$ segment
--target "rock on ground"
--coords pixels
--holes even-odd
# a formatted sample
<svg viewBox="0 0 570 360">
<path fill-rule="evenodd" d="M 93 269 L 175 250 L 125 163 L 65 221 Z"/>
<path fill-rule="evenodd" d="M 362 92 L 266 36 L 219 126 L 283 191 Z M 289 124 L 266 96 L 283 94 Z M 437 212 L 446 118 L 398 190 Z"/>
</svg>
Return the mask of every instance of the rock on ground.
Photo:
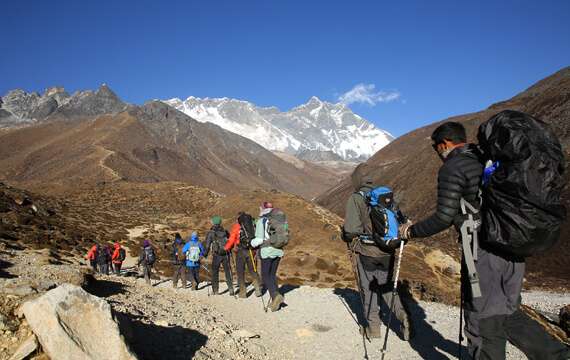
<svg viewBox="0 0 570 360">
<path fill-rule="evenodd" d="M 25 303 L 23 309 L 26 318 L 33 331 L 37 336 L 46 354 L 53 360 L 64 359 L 80 359 L 84 358 L 106 360 L 116 359 L 117 360 L 136 359 L 126 345 L 112 316 L 110 305 L 104 300 L 90 294 L 79 287 L 69 284 L 63 284 L 40 297 Z"/>
</svg>

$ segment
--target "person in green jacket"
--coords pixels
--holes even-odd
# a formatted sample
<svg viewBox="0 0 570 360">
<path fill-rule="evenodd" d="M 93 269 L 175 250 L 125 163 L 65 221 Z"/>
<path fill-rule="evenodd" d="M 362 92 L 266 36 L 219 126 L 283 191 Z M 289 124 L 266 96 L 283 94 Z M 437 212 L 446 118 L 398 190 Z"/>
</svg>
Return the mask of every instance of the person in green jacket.
<svg viewBox="0 0 570 360">
<path fill-rule="evenodd" d="M 262 280 L 270 295 L 271 299 L 269 306 L 272 312 L 279 310 L 284 301 L 284 297 L 279 291 L 277 281 L 277 272 L 280 261 L 284 254 L 284 250 L 275 248 L 269 245 L 268 241 L 268 219 L 273 209 L 273 205 L 269 202 L 263 202 L 260 208 L 259 218 L 256 224 L 255 237 L 251 242 L 251 247 L 261 247 L 260 253 L 262 269 Z"/>
</svg>

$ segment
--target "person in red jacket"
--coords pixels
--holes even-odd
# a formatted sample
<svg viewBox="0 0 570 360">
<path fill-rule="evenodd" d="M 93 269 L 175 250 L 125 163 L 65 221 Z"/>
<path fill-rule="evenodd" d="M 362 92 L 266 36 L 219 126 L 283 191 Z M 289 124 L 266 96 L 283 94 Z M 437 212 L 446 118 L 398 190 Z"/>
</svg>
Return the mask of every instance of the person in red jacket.
<svg viewBox="0 0 570 360">
<path fill-rule="evenodd" d="M 91 266 L 94 272 L 97 272 L 97 260 L 96 262 L 97 256 L 97 244 L 94 244 L 90 249 L 87 254 L 86 257 L 87 260 L 89 260 Z"/>
<path fill-rule="evenodd" d="M 116 275 L 120 275 L 120 271 L 122 266 L 122 264 L 126 256 L 125 248 L 124 250 L 119 243 L 115 243 L 114 246 L 114 251 L 112 255 L 112 262 L 114 271 Z"/>
<path fill-rule="evenodd" d="M 247 267 L 251 280 L 252 278 L 256 296 L 261 296 L 262 294 L 259 278 L 255 268 L 253 253 L 249 243 L 254 234 L 249 237 L 240 224 L 240 218 L 250 215 L 240 212 L 238 215 L 236 223 L 234 223 L 231 229 L 229 238 L 224 248 L 227 252 L 233 248 L 236 254 L 236 269 L 238 276 L 239 298 L 247 298 L 247 286 L 245 280 L 245 271 Z M 253 229 L 253 224 L 250 228 Z"/>
</svg>

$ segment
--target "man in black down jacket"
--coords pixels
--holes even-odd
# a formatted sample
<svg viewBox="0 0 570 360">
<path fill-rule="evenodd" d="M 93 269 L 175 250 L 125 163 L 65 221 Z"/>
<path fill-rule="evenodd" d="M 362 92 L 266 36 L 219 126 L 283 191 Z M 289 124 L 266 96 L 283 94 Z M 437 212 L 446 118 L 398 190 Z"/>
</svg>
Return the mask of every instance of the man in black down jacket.
<svg viewBox="0 0 570 360">
<path fill-rule="evenodd" d="M 479 244 L 476 266 L 482 297 L 470 297 L 469 282 L 466 276 L 466 264 L 462 260 L 462 288 L 465 311 L 465 330 L 468 340 L 469 354 L 476 360 L 490 359 L 495 360 L 504 359 L 507 339 L 520 349 L 531 359 L 567 359 L 566 350 L 563 345 L 549 336 L 539 325 L 520 310 L 522 284 L 525 270 L 524 259 L 514 259 L 490 252 Z M 433 147 L 444 162 L 438 173 L 438 195 L 436 212 L 426 219 L 412 225 L 406 223 L 400 227 L 401 235 L 404 239 L 429 237 L 454 225 L 458 232 L 463 220 L 460 204 L 461 197 L 474 206 L 479 209 L 479 190 L 483 169 L 478 157 L 478 150 L 473 144 L 466 144 L 466 133 L 463 125 L 453 122 L 448 122 L 439 126 L 432 134 Z"/>
</svg>

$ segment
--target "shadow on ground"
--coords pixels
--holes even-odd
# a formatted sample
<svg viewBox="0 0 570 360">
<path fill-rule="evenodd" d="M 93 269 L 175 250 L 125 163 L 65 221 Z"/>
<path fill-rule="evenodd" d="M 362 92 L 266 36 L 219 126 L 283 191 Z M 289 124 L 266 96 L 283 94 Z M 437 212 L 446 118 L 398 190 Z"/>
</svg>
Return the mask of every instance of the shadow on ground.
<svg viewBox="0 0 570 360">
<path fill-rule="evenodd" d="M 405 282 L 401 285 L 399 293 L 403 300 L 404 304 L 411 316 L 413 323 L 413 328 L 415 336 L 409 341 L 410 345 L 418 354 L 421 358 L 433 360 L 446 359 L 457 357 L 459 348 L 458 343 L 444 338 L 427 320 L 426 312 L 417 301 L 414 300 L 409 291 L 409 287 Z M 355 323 L 360 324 L 363 320 L 363 308 L 359 293 L 353 289 L 347 288 L 334 288 L 334 294 L 338 295 L 343 304 L 353 319 Z M 400 330 L 400 322 L 393 317 L 391 321 L 390 332 L 390 336 L 397 336 L 402 340 L 402 334 Z M 382 311 L 384 315 L 382 318 L 384 324 L 388 322 L 388 306 L 382 303 Z M 465 346 L 462 347 L 462 354 L 467 354 L 467 350 Z M 385 327 L 382 328 L 382 338 L 385 334 Z M 457 329 L 459 332 L 459 324 L 457 324 Z"/>
<path fill-rule="evenodd" d="M 95 280 L 97 281 L 90 282 L 85 288 L 86 291 L 93 295 L 104 298 L 112 296 L 118 294 L 122 294 L 127 292 L 124 285 L 122 283 L 106 280 Z"/>
<path fill-rule="evenodd" d="M 0 278 L 15 278 L 16 276 L 4 270 L 12 266 L 14 265 L 8 261 L 0 260 Z"/>
<path fill-rule="evenodd" d="M 290 292 L 299 288 L 300 286 L 297 285 L 285 284 L 279 288 L 279 292 L 283 295 L 284 295 Z"/>
<path fill-rule="evenodd" d="M 198 331 L 177 326 L 167 327 L 144 322 L 127 313 L 115 313 L 122 333 L 131 350 L 142 360 L 159 359 L 190 359 L 194 357 L 197 351 L 207 343 L 208 337 Z"/>
</svg>

